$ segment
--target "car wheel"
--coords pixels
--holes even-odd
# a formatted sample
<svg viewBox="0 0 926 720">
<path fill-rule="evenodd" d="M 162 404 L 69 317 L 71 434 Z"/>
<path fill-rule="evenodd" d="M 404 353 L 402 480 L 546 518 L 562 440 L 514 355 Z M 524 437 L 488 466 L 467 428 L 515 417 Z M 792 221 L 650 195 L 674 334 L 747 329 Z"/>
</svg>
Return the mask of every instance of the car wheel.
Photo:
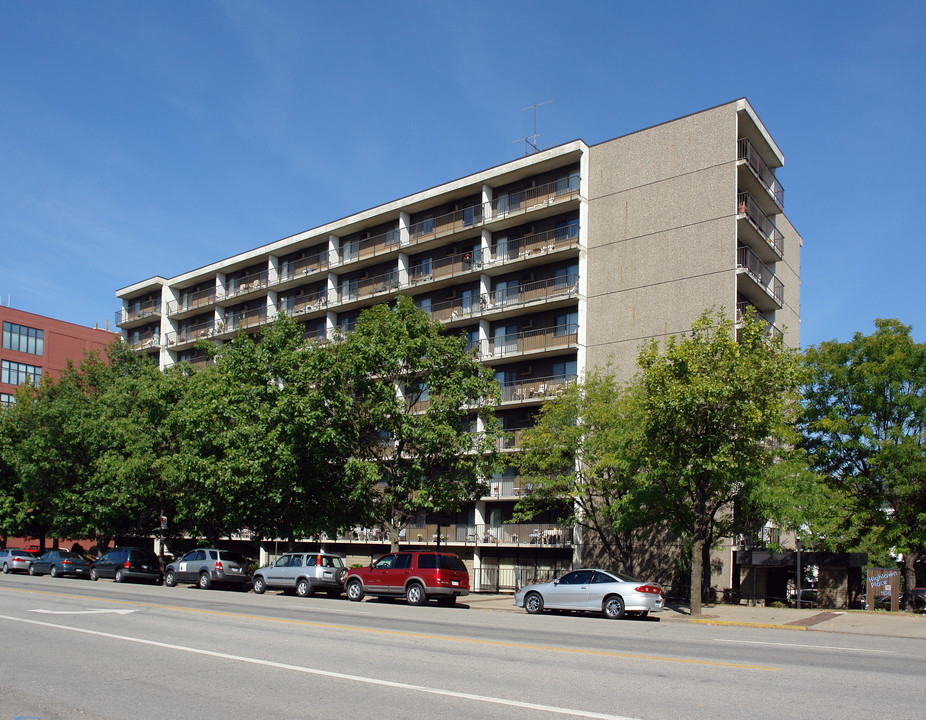
<svg viewBox="0 0 926 720">
<path fill-rule="evenodd" d="M 427 596 L 423 587 L 420 583 L 414 582 L 408 585 L 406 589 L 406 599 L 409 605 L 418 606 L 425 604 L 427 601 Z"/>
<path fill-rule="evenodd" d="M 55 578 L 58 577 L 58 571 L 56 566 L 52 565 L 50 569 L 50 573 L 51 577 Z"/>
<path fill-rule="evenodd" d="M 364 591 L 362 581 L 354 579 L 349 581 L 346 586 L 346 593 L 349 600 L 356 602 L 361 601 L 364 596 Z"/>
<path fill-rule="evenodd" d="M 297 581 L 296 590 L 296 594 L 300 597 L 304 598 L 311 594 L 311 586 L 306 578 L 301 578 Z"/>
<path fill-rule="evenodd" d="M 620 596 L 613 595 L 606 598 L 603 607 L 603 613 L 606 618 L 611 619 L 619 619 L 623 618 L 625 614 L 624 603 Z"/>
<path fill-rule="evenodd" d="M 97 572 L 96 568 L 91 568 L 89 578 L 93 581 L 97 581 L 99 578 L 98 572 Z"/>
<path fill-rule="evenodd" d="M 37 574 L 35 569 L 33 565 L 30 564 L 28 571 L 29 576 L 33 576 Z"/>
<path fill-rule="evenodd" d="M 453 595 L 448 596 L 443 596 L 439 597 L 437 601 L 439 605 L 446 607 L 450 607 L 454 606 L 456 602 L 457 596 Z"/>
<path fill-rule="evenodd" d="M 252 581 L 252 587 L 255 594 L 263 594 L 266 589 L 266 584 L 265 579 L 261 576 L 255 576 Z"/>
<path fill-rule="evenodd" d="M 124 580 L 124 575 L 123 571 L 120 569 L 115 572 L 114 581 L 117 583 L 122 583 Z"/>
<path fill-rule="evenodd" d="M 205 590 L 209 589 L 211 585 L 211 581 L 208 573 L 204 572 L 200 574 L 199 579 L 198 585 L 200 589 Z"/>
<path fill-rule="evenodd" d="M 537 614 L 543 611 L 544 603 L 541 595 L 535 591 L 527 595 L 524 602 L 524 607 L 528 614 Z"/>
<path fill-rule="evenodd" d="M 7 563 L 4 563 L 2 570 L 4 574 L 9 574 L 9 568 Z"/>
<path fill-rule="evenodd" d="M 166 586 L 170 587 L 174 587 L 176 584 L 176 579 L 175 574 L 173 570 L 168 570 L 165 576 L 164 582 Z"/>
<path fill-rule="evenodd" d="M 339 585 L 343 586 L 345 578 L 348 572 L 347 568 L 340 568 L 336 575 L 336 581 Z"/>
</svg>

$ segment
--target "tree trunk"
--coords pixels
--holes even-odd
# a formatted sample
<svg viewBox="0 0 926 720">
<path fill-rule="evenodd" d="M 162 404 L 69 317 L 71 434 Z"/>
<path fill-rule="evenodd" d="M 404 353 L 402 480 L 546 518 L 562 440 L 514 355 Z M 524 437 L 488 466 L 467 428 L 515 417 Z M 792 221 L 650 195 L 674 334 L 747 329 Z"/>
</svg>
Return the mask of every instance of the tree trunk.
<svg viewBox="0 0 926 720">
<path fill-rule="evenodd" d="M 916 564 L 922 555 L 919 547 L 904 554 L 905 567 L 904 574 L 905 597 L 904 610 L 911 612 L 915 612 L 916 608 L 916 599 L 914 590 L 916 586 Z"/>
<path fill-rule="evenodd" d="M 704 540 L 696 537 L 693 543 L 691 561 L 690 616 L 697 617 L 701 616 L 702 602 L 703 553 Z"/>
</svg>

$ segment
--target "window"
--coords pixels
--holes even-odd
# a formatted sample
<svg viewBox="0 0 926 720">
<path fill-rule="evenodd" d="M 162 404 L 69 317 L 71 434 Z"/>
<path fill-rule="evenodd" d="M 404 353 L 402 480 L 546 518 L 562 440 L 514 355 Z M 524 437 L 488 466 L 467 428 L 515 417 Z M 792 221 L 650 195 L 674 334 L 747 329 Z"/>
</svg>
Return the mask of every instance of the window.
<svg viewBox="0 0 926 720">
<path fill-rule="evenodd" d="M 577 374 L 577 360 L 553 362 L 552 367 L 553 382 L 558 383 L 567 382 L 573 380 Z"/>
<path fill-rule="evenodd" d="M 411 567 L 412 556 L 409 553 L 404 555 L 397 555 L 395 559 L 395 563 L 393 565 L 393 569 L 410 569 Z"/>
<path fill-rule="evenodd" d="M 26 364 L 3 360 L 0 369 L 0 382 L 13 385 L 23 385 L 27 380 L 31 380 L 34 384 L 38 384 L 41 380 L 42 374 L 42 368 Z"/>
<path fill-rule="evenodd" d="M 12 406 L 15 402 L 15 398 L 13 395 L 5 393 L 0 393 L 0 408 Z"/>
<path fill-rule="evenodd" d="M 414 301 L 416 307 L 424 311 L 429 314 L 431 313 L 431 309 L 432 299 L 429 297 L 424 297 L 420 298 L 415 298 Z"/>
<path fill-rule="evenodd" d="M 558 289 L 565 289 L 576 284 L 578 277 L 578 264 L 574 264 L 569 266 L 557 268 L 554 272 L 554 286 Z"/>
<path fill-rule="evenodd" d="M 11 350 L 36 355 L 43 356 L 44 334 L 43 330 L 37 329 L 8 322 L 3 322 L 2 333 L 2 345 L 3 349 Z"/>
<path fill-rule="evenodd" d="M 576 310 L 572 312 L 557 315 L 555 319 L 554 336 L 561 337 L 577 332 L 577 328 L 578 314 Z"/>
</svg>

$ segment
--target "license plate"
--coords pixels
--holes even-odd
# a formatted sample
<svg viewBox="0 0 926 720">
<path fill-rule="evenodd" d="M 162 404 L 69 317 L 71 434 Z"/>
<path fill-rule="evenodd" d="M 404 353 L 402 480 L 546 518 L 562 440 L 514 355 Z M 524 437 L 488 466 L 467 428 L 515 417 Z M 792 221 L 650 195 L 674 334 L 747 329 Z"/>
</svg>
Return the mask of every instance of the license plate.
<svg viewBox="0 0 926 720">
<path fill-rule="evenodd" d="M 452 580 L 452 585 L 455 586 L 459 586 L 460 582 L 455 580 L 453 582 Z"/>
</svg>

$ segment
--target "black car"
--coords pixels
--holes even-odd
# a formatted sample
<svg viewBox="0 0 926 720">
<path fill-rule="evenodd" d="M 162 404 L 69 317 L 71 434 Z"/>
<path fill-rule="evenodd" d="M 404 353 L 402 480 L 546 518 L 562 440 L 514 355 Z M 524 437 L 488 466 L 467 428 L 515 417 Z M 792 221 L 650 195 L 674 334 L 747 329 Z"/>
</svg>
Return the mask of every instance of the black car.
<svg viewBox="0 0 926 720">
<path fill-rule="evenodd" d="M 90 563 L 82 556 L 75 552 L 59 550 L 49 550 L 34 560 L 29 567 L 29 575 L 42 575 L 48 573 L 53 577 L 70 575 L 76 577 L 90 578 Z"/>
<path fill-rule="evenodd" d="M 95 561 L 90 571 L 90 579 L 95 580 L 102 578 L 111 578 L 118 582 L 129 580 L 137 580 L 161 584 L 163 578 L 158 557 L 150 550 L 132 547 L 117 547 L 103 555 Z"/>
</svg>

